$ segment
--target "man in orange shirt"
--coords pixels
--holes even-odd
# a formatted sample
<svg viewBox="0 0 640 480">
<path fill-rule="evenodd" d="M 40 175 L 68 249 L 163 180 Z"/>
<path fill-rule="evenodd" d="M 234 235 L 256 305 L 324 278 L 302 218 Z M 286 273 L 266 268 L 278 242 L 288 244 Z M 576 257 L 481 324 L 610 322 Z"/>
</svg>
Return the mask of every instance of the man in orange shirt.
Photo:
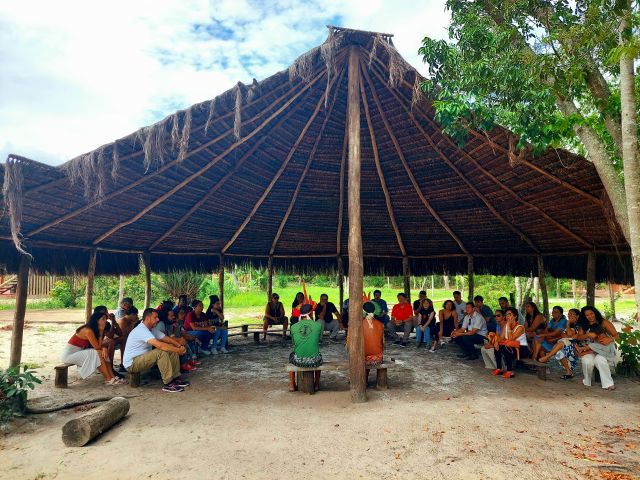
<svg viewBox="0 0 640 480">
<path fill-rule="evenodd" d="M 388 333 L 394 341 L 394 343 L 406 347 L 413 327 L 413 318 L 414 314 L 412 305 L 408 303 L 406 294 L 401 292 L 397 295 L 398 303 L 393 308 L 391 314 L 391 320 L 387 323 L 385 327 Z M 402 341 L 395 331 L 400 329 L 404 330 L 404 335 Z"/>
</svg>

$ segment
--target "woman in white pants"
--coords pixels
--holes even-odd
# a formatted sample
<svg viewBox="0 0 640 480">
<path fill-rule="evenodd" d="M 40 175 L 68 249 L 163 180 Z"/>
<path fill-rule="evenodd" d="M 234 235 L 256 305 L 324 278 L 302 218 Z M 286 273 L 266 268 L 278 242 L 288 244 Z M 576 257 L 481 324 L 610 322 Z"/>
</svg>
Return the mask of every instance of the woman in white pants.
<svg viewBox="0 0 640 480">
<path fill-rule="evenodd" d="M 616 352 L 615 341 L 619 336 L 612 323 L 602 317 L 601 313 L 594 307 L 589 306 L 582 307 L 579 321 L 580 327 L 578 334 L 578 339 L 590 341 L 585 347 L 578 347 L 581 360 L 585 386 L 591 386 L 594 367 L 599 370 L 602 388 L 608 390 L 614 390 L 615 386 L 611 375 L 610 364 L 615 363 Z"/>
</svg>

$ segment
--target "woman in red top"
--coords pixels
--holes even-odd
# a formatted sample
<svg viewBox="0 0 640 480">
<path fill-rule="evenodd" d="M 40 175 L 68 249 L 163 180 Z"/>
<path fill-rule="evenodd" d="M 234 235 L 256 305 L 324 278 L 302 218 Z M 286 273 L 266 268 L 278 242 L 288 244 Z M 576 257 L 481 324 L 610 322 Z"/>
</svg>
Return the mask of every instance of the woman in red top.
<svg viewBox="0 0 640 480">
<path fill-rule="evenodd" d="M 98 369 L 103 376 L 107 385 L 119 385 L 125 383 L 120 378 L 115 377 L 111 369 L 106 365 L 109 359 L 108 348 L 101 345 L 105 334 L 105 326 L 107 322 L 107 317 L 105 313 L 101 311 L 92 315 L 86 325 L 79 327 L 68 342 L 62 354 L 62 361 L 68 363 L 77 365 L 80 376 L 83 380 L 88 377 Z"/>
</svg>

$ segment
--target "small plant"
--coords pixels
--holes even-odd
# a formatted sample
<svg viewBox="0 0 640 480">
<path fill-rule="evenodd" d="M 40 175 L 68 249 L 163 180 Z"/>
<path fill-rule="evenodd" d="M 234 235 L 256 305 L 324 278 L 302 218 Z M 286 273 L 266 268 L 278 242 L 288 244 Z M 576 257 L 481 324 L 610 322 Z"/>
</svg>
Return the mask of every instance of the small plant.
<svg viewBox="0 0 640 480">
<path fill-rule="evenodd" d="M 616 365 L 616 372 L 621 375 L 629 377 L 640 376 L 640 330 L 633 328 L 633 322 L 626 322 L 620 333 L 617 342 L 621 355 L 621 362 Z"/>
<path fill-rule="evenodd" d="M 56 282 L 51 292 L 51 297 L 61 303 L 64 308 L 74 308 L 78 306 L 79 302 L 83 297 L 85 290 L 85 282 L 82 278 L 75 276 L 68 277 L 64 277 L 64 279 Z"/>
<path fill-rule="evenodd" d="M 27 396 L 28 390 L 33 390 L 36 384 L 43 382 L 38 378 L 29 370 L 27 366 L 21 364 L 14 367 L 10 367 L 6 370 L 0 369 L 0 420 L 6 420 L 17 414 L 23 414 L 26 408 Z M 21 367 L 23 367 L 23 371 L 21 373 Z"/>
</svg>

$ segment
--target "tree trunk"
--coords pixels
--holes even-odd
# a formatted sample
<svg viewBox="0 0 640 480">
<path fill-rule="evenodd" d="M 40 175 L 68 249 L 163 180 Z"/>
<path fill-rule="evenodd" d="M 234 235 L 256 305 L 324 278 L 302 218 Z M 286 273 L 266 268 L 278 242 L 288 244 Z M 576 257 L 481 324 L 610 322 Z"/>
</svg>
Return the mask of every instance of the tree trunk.
<svg viewBox="0 0 640 480">
<path fill-rule="evenodd" d="M 218 275 L 219 297 L 222 309 L 224 307 L 224 274 L 225 270 L 224 265 L 224 256 L 220 253 Z"/>
<path fill-rule="evenodd" d="M 349 263 L 349 348 L 350 388 L 352 402 L 357 403 L 366 402 L 366 390 L 364 341 L 362 327 L 363 279 L 364 270 L 363 265 L 363 251 L 362 242 L 360 197 L 361 193 L 361 160 L 360 137 L 359 53 L 358 47 L 352 46 L 350 52 L 348 70 L 347 126 L 348 132 L 348 202 L 349 232 L 348 241 Z"/>
<path fill-rule="evenodd" d="M 432 300 L 435 295 L 435 284 L 434 275 L 431 275 L 431 296 Z"/>
<path fill-rule="evenodd" d="M 146 252 L 143 256 L 143 260 L 145 273 L 145 290 L 144 307 L 147 308 L 151 305 L 151 279 L 150 258 L 150 254 Z"/>
<path fill-rule="evenodd" d="M 85 414 L 78 418 L 68 421 L 62 428 L 62 439 L 65 445 L 69 447 L 78 447 L 83 446 L 97 436 L 107 430 L 126 415 L 129 410 L 129 402 L 126 398 L 120 397 L 114 397 L 103 405 Z"/>
<path fill-rule="evenodd" d="M 527 279 L 527 280 L 523 294 L 522 300 L 520 306 L 519 311 L 524 311 L 525 304 L 530 301 L 531 301 L 531 292 L 533 285 L 533 278 L 532 276 Z"/>
<path fill-rule="evenodd" d="M 269 256 L 268 260 L 267 269 L 267 293 L 268 299 L 266 300 L 270 302 L 273 291 L 273 257 Z"/>
<path fill-rule="evenodd" d="M 535 302 L 535 303 L 539 305 L 540 301 L 540 290 L 539 277 L 536 275 L 533 280 L 533 298 Z"/>
<path fill-rule="evenodd" d="M 21 361 L 21 355 L 23 339 L 23 334 L 26 309 L 26 304 L 28 292 L 29 271 L 31 263 L 31 256 L 20 254 L 20 260 L 17 278 L 17 284 L 15 300 L 16 300 L 16 308 L 14 314 L 14 320 L 11 337 L 10 367 L 17 366 Z"/>
<path fill-rule="evenodd" d="M 464 275 L 462 275 L 460 276 L 461 282 L 461 289 L 460 287 L 461 297 L 463 298 L 465 297 L 464 293 L 465 289 L 465 279 Z"/>
<path fill-rule="evenodd" d="M 573 303 L 576 304 L 577 300 L 577 283 L 575 279 L 572 279 L 571 283 L 572 287 L 572 291 Z"/>
<path fill-rule="evenodd" d="M 406 295 L 409 302 L 411 301 L 410 278 L 410 266 L 408 257 L 403 257 L 402 264 L 403 269 L 404 285 L 404 291 Z"/>
<path fill-rule="evenodd" d="M 90 253 L 89 260 L 87 275 L 86 287 L 85 296 L 85 322 L 88 322 L 92 314 L 93 306 L 93 299 L 94 281 L 96 265 L 96 259 L 97 253 L 96 249 L 92 249 Z"/>
<path fill-rule="evenodd" d="M 521 281 L 519 276 L 515 276 L 514 278 L 515 290 L 515 302 L 514 306 L 518 307 L 519 309 L 522 303 L 522 290 Z"/>
<path fill-rule="evenodd" d="M 444 289 L 448 291 L 449 289 L 450 291 L 449 276 L 450 275 L 444 275 L 443 278 Z"/>
<path fill-rule="evenodd" d="M 468 301 L 473 303 L 474 291 L 474 265 L 473 258 L 470 254 L 467 258 L 468 262 Z"/>
<path fill-rule="evenodd" d="M 629 226 L 629 235 L 628 240 L 630 245 L 634 278 L 636 309 L 638 316 L 636 320 L 640 319 L 640 159 L 638 146 L 637 105 L 635 91 L 634 58 L 632 54 L 623 51 L 620 60 L 620 81 L 622 140 L 622 153 L 624 172 L 624 182 L 626 197 Z M 631 0 L 625 0 L 620 26 L 620 44 L 624 48 L 633 37 L 631 24 L 632 4 Z"/>
<path fill-rule="evenodd" d="M 543 308 L 542 312 L 548 320 L 550 318 L 549 305 L 548 293 L 545 278 L 545 274 L 543 258 L 540 254 L 537 259 L 538 263 L 538 268 L 539 286 L 541 293 L 542 298 Z"/>
<path fill-rule="evenodd" d="M 556 297 L 557 299 L 561 299 L 562 298 L 560 286 L 560 279 L 556 279 Z"/>
<path fill-rule="evenodd" d="M 609 319 L 611 321 L 615 321 L 616 319 L 616 310 L 615 306 L 616 300 L 612 282 L 607 282 L 608 292 L 609 296 L 610 306 L 611 315 Z"/>
<path fill-rule="evenodd" d="M 124 297 L 125 283 L 125 279 L 124 275 L 120 275 L 119 278 L 119 283 L 118 302 L 120 302 Z"/>
</svg>

